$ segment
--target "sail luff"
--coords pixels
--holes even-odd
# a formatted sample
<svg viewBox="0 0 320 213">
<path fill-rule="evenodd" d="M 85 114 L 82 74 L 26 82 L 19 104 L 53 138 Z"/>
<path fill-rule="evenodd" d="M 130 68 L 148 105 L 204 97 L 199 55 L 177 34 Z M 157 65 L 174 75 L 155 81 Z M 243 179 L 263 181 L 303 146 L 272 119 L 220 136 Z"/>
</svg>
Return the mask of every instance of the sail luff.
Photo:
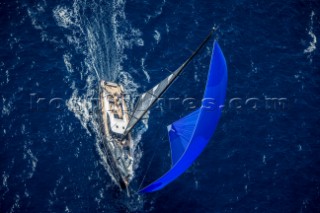
<svg viewBox="0 0 320 213">
<path fill-rule="evenodd" d="M 130 117 L 129 122 L 124 133 L 124 138 L 133 128 L 142 118 L 145 114 L 162 95 L 169 87 L 174 81 L 181 73 L 184 69 L 202 48 L 210 38 L 215 30 L 216 29 L 212 29 L 211 31 L 203 41 L 187 60 L 176 70 L 173 73 L 149 90 L 141 95 L 138 100 L 134 110 Z"/>
</svg>

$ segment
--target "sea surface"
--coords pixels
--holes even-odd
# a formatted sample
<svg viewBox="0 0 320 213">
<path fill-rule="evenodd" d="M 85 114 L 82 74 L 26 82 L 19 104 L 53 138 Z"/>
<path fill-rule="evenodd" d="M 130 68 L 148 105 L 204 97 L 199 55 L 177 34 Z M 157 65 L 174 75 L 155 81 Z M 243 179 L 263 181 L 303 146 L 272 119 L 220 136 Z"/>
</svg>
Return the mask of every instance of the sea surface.
<svg viewBox="0 0 320 213">
<path fill-rule="evenodd" d="M 30 1 L 24 0 L 8 1 L 2 0 L 0 4 L 0 167 L 0 212 L 196 212 L 320 212 L 320 56 L 319 51 L 320 27 L 320 2 L 316 0 L 261 1 L 257 0 L 198 1 L 194 0 L 69 0 L 50 1 L 46 0 Z M 130 197 L 114 183 L 100 145 L 102 136 L 97 112 L 98 83 L 100 79 L 121 83 L 131 100 L 127 102 L 132 110 L 134 97 L 155 85 L 183 63 L 207 35 L 213 26 L 217 29 L 212 39 L 188 66 L 184 73 L 173 85 L 133 132 L 135 152 L 135 174 L 130 186 Z M 206 80 L 214 38 L 218 42 L 225 55 L 229 74 L 226 103 L 220 122 L 212 139 L 202 154 L 185 174 L 159 192 L 142 195 L 137 193 L 138 189 L 150 183 L 168 170 L 171 162 L 166 126 L 186 115 L 200 105 Z"/>
</svg>

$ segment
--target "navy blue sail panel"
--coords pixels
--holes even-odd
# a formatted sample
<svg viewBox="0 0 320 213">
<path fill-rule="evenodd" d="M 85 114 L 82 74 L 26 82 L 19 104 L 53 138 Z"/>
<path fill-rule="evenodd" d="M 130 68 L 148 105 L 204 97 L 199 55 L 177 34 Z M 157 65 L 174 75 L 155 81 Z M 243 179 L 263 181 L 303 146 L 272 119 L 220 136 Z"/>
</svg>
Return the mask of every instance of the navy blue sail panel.
<svg viewBox="0 0 320 213">
<path fill-rule="evenodd" d="M 178 161 L 185 151 L 187 147 L 188 146 L 197 121 L 200 110 L 199 109 L 184 117 L 179 120 L 168 126 L 168 131 L 170 142 L 171 154 L 172 162 L 172 166 Z"/>
<path fill-rule="evenodd" d="M 211 59 L 206 87 L 202 104 L 198 112 L 197 121 L 196 119 L 194 128 L 186 148 L 181 155 L 167 173 L 140 191 L 143 193 L 151 192 L 159 190 L 174 180 L 190 167 L 194 160 L 199 156 L 211 138 L 216 128 L 219 119 L 221 115 L 222 107 L 223 106 L 226 92 L 227 80 L 227 69 L 225 59 L 221 50 L 217 42 L 215 42 Z M 169 131 L 170 140 L 178 140 L 176 139 L 177 135 L 181 139 L 181 135 L 179 132 L 171 135 Z M 170 142 L 173 144 L 173 141 Z"/>
</svg>

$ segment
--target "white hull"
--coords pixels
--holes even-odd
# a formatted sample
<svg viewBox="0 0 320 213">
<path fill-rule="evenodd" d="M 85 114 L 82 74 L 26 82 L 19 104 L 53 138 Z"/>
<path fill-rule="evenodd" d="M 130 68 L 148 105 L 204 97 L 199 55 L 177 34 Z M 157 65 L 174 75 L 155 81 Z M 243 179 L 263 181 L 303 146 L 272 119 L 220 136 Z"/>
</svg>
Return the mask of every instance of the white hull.
<svg viewBox="0 0 320 213">
<path fill-rule="evenodd" d="M 116 180 L 118 185 L 122 188 L 127 188 L 133 176 L 133 150 L 131 136 L 129 133 L 125 138 L 123 134 L 127 126 L 129 119 L 127 108 L 124 98 L 124 92 L 122 86 L 110 82 L 106 82 L 102 80 L 100 83 L 100 90 L 99 99 L 100 105 L 102 126 L 104 135 L 104 140 L 105 152 L 107 156 L 108 163 L 112 169 L 112 175 Z"/>
</svg>

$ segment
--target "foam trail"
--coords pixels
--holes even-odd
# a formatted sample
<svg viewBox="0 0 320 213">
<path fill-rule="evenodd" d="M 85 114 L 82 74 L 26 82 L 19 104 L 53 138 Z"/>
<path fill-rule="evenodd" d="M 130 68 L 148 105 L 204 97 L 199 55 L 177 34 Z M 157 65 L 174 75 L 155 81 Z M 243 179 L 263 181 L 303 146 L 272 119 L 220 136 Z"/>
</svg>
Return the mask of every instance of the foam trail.
<svg viewBox="0 0 320 213">
<path fill-rule="evenodd" d="M 308 33 L 312 40 L 309 43 L 309 45 L 304 51 L 305 54 L 310 54 L 316 50 L 316 46 L 317 40 L 316 36 L 313 31 L 313 20 L 315 15 L 314 11 L 312 11 L 310 17 L 310 27 L 308 31 Z M 310 59 L 311 61 L 312 63 L 312 58 Z"/>
<path fill-rule="evenodd" d="M 145 58 L 142 58 L 141 60 L 141 64 L 142 70 L 145 75 L 147 79 L 148 83 L 150 83 L 150 76 L 148 72 L 146 71 L 145 66 Z"/>
<path fill-rule="evenodd" d="M 106 159 L 102 145 L 103 141 L 103 136 L 100 131 L 99 114 L 97 108 L 97 103 L 93 103 L 98 97 L 97 85 L 100 79 L 120 83 L 124 88 L 127 95 L 132 98 L 138 96 L 137 90 L 139 86 L 134 80 L 129 73 L 124 71 L 122 65 L 127 59 L 125 52 L 126 49 L 130 49 L 134 46 L 143 46 L 144 42 L 141 37 L 142 33 L 137 29 L 132 28 L 126 18 L 124 10 L 126 1 L 116 0 L 109 2 L 104 5 L 108 10 L 101 9 L 102 5 L 94 0 L 75 0 L 71 8 L 64 6 L 57 6 L 52 12 L 58 26 L 66 29 L 66 36 L 68 43 L 74 47 L 76 54 L 85 56 L 84 61 L 80 67 L 73 58 L 77 55 L 66 52 L 63 56 L 64 63 L 70 76 L 66 77 L 73 92 L 70 98 L 66 103 L 68 108 L 79 120 L 83 127 L 89 135 L 94 135 L 96 139 L 96 148 L 100 158 L 100 162 L 108 172 L 112 180 L 116 183 Z M 136 148 L 141 138 L 141 135 L 146 131 L 147 127 L 148 115 L 143 122 L 133 133 L 134 153 L 135 158 L 134 168 L 138 168 L 139 162 L 142 154 Z M 85 87 L 80 89 L 77 86 L 77 81 L 70 78 L 79 72 L 81 79 L 85 80 Z M 128 102 L 129 109 L 133 108 L 132 101 Z M 93 13 L 84 14 L 83 10 L 89 10 Z M 146 75 L 149 81 L 150 76 Z"/>
</svg>

